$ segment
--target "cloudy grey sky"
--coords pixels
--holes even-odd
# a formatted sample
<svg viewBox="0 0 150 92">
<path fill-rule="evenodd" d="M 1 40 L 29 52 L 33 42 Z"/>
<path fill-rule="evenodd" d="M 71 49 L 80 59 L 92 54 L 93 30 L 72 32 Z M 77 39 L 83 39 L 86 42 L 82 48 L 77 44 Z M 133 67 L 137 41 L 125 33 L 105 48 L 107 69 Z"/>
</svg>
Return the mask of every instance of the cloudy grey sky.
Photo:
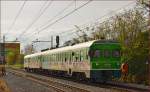
<svg viewBox="0 0 150 92">
<path fill-rule="evenodd" d="M 53 35 L 57 33 L 72 29 L 76 28 L 75 27 L 74 25 L 79 25 L 77 26 L 85 25 L 93 23 L 97 21 L 101 22 L 105 20 L 108 17 L 112 16 L 117 13 L 123 11 L 121 10 L 132 8 L 135 6 L 136 2 L 135 0 L 119 1 L 107 0 L 109 1 L 93 1 L 88 4 L 75 12 L 55 23 L 54 22 L 58 19 L 64 16 L 75 9 L 84 4 L 89 0 L 81 1 L 76 1 L 76 4 L 74 1 L 57 1 L 53 0 L 55 1 L 26 1 L 23 8 L 20 13 L 15 22 L 14 21 L 17 14 L 24 2 L 25 1 L 1 1 L 1 20 L 2 34 L 6 34 L 6 40 L 14 40 L 15 38 L 20 36 L 19 40 L 22 42 L 22 46 L 28 43 L 38 38 L 41 39 L 48 40 L 50 39 L 50 35 Z M 54 24 L 49 27 L 46 27 L 53 22 Z M 41 30 L 45 28 L 42 32 L 38 33 L 36 32 Z M 45 47 L 40 46 L 40 49 L 44 48 L 48 45 L 44 45 Z M 39 14 L 41 8 L 41 12 L 41 16 L 40 13 Z M 24 32 L 26 32 L 22 35 L 20 35 Z M 61 38 L 64 39 L 68 37 L 66 37 Z M 66 10 L 64 11 L 62 13 L 62 10 Z M 59 15 L 57 14 L 60 13 Z M 32 26 L 30 25 L 33 24 Z"/>
</svg>

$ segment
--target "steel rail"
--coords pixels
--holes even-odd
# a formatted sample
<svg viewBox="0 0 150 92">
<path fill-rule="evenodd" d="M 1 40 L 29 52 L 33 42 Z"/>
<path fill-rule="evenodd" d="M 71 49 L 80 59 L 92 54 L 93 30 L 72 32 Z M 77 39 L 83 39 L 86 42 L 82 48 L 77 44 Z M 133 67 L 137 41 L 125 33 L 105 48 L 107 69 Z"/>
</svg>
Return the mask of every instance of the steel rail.
<svg viewBox="0 0 150 92">
<path fill-rule="evenodd" d="M 13 70 L 9 70 L 7 71 L 15 75 L 26 78 L 27 79 L 34 81 L 40 84 L 42 84 L 48 87 L 54 88 L 57 92 L 91 92 L 88 90 L 77 87 L 67 84 L 59 82 L 57 82 L 50 80 L 42 79 L 37 76 L 34 76 L 30 74 L 28 74 L 22 71 Z"/>
<path fill-rule="evenodd" d="M 110 88 L 113 90 L 114 89 L 123 90 L 120 92 L 131 92 L 135 91 L 136 92 L 136 91 L 141 92 L 145 92 L 150 91 L 150 87 L 148 86 L 143 86 L 145 85 L 142 86 L 138 84 L 128 83 L 123 83 L 119 82 L 109 81 L 104 84 L 102 83 L 90 83 L 90 84 L 88 83 L 84 83 L 80 81 L 78 83 L 89 85 L 95 86 L 95 87 Z M 11 68 L 11 70 L 14 70 L 20 72 L 26 72 L 24 70 Z M 29 74 L 27 75 L 33 78 L 37 78 L 38 80 L 42 80 L 36 76 L 34 76 Z M 87 92 L 87 90 L 85 91 L 86 90 L 82 91 L 78 91 L 81 92 Z M 41 81 L 46 81 L 44 82 L 48 81 L 45 79 Z M 66 84 L 60 83 L 61 84 L 65 85 L 64 86 L 64 88 Z M 70 85 L 69 85 L 69 86 L 73 87 Z M 80 88 L 79 88 L 79 89 L 83 90 Z M 39 73 L 38 75 L 40 75 Z M 71 81 L 70 79 L 69 81 Z"/>
</svg>

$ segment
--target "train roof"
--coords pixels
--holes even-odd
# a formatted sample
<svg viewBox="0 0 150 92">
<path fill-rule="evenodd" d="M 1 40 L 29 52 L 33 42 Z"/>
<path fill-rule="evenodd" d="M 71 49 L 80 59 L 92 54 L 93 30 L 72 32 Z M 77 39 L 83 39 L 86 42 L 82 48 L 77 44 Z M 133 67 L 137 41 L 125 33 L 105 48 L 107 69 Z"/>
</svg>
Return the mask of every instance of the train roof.
<svg viewBox="0 0 150 92">
<path fill-rule="evenodd" d="M 73 50 L 81 48 L 86 48 L 90 47 L 93 43 L 118 43 L 116 41 L 110 40 L 92 40 L 94 41 L 90 41 L 78 44 L 72 46 L 68 46 L 60 48 L 56 48 L 56 49 L 49 50 L 42 52 L 37 53 L 28 55 L 25 56 L 25 58 L 37 56 L 42 55 L 49 53 L 54 53 L 66 51 Z"/>
<path fill-rule="evenodd" d="M 68 46 L 60 48 L 52 49 L 53 50 L 48 50 L 46 51 L 33 54 L 27 55 L 24 57 L 26 58 L 34 56 L 43 55 L 47 53 L 55 53 L 64 51 L 73 50 L 81 48 L 87 48 L 91 46 L 95 41 L 94 39 L 93 41 L 91 41 L 83 43 L 77 44 L 72 46 Z"/>
</svg>

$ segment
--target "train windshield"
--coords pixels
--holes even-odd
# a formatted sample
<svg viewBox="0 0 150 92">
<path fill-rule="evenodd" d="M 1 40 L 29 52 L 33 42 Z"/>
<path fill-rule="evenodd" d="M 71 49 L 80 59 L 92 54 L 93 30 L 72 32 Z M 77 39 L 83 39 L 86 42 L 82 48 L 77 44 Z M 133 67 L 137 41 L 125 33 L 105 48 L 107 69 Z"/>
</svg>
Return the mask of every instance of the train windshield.
<svg viewBox="0 0 150 92">
<path fill-rule="evenodd" d="M 104 57 L 111 57 L 111 51 L 109 50 L 104 50 Z"/>
<path fill-rule="evenodd" d="M 92 50 L 94 51 L 90 51 L 89 55 L 90 53 L 90 57 L 92 57 L 97 58 L 101 56 L 101 51 L 99 50 Z"/>
<path fill-rule="evenodd" d="M 120 50 L 114 50 L 112 53 L 113 57 L 120 57 L 121 55 L 120 54 Z"/>
<path fill-rule="evenodd" d="M 91 51 L 90 51 L 89 55 L 91 55 L 89 56 L 93 58 L 106 57 L 120 57 L 121 55 L 120 54 L 120 50 L 112 50 L 114 51 L 108 50 L 102 50 L 104 51 L 100 50 L 93 50 Z"/>
</svg>

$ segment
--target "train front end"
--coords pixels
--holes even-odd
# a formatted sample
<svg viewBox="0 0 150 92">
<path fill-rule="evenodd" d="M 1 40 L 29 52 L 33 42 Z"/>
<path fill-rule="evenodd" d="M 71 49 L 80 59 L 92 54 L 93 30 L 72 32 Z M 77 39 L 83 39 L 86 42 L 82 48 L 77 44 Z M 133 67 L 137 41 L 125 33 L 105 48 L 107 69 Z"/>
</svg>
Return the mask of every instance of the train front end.
<svg viewBox="0 0 150 92">
<path fill-rule="evenodd" d="M 91 69 L 90 74 L 91 79 L 96 81 L 100 81 L 104 82 L 105 81 L 109 81 L 115 78 L 119 78 L 121 74 L 120 75 L 121 59 L 121 52 L 120 54 L 121 47 L 119 43 L 114 41 L 97 41 L 95 42 L 94 42 L 90 48 L 89 53 L 91 65 Z"/>
</svg>

